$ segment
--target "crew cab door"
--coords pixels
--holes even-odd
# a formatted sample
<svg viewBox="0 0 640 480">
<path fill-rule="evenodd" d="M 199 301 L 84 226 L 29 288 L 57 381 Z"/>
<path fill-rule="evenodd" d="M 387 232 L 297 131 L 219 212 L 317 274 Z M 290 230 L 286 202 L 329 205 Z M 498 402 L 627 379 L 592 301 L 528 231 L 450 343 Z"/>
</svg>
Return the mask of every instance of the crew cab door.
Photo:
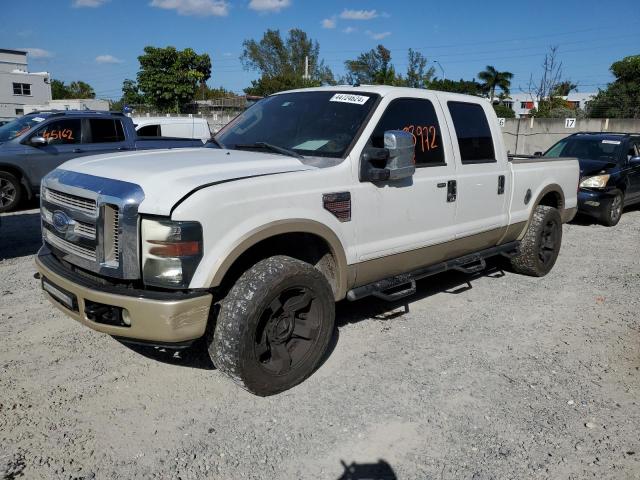
<svg viewBox="0 0 640 480">
<path fill-rule="evenodd" d="M 372 280 L 377 276 L 376 269 L 388 276 L 393 273 L 415 269 L 424 264 L 434 263 L 445 258 L 430 258 L 436 253 L 425 248 L 432 245 L 445 243 L 453 239 L 455 234 L 454 223 L 457 203 L 448 195 L 448 188 L 455 180 L 455 167 L 452 150 L 441 129 L 445 124 L 442 111 L 434 94 L 422 91 L 418 98 L 384 98 L 376 113 L 383 112 L 381 116 L 375 115 L 371 123 L 375 126 L 369 135 L 365 150 L 357 153 L 362 163 L 362 154 L 370 147 L 382 148 L 384 131 L 395 130 L 404 130 L 414 135 L 416 171 L 413 177 L 395 181 L 374 182 L 362 181 L 354 191 L 353 216 L 356 225 L 358 258 L 363 263 L 358 274 L 358 282 Z"/>
<path fill-rule="evenodd" d="M 34 131 L 23 143 L 25 147 L 24 156 L 31 181 L 35 188 L 39 185 L 41 178 L 68 160 L 78 156 L 82 155 L 82 131 L 81 120 L 77 118 L 60 118 L 48 122 Z M 48 141 L 46 145 L 35 146 L 30 143 L 30 139 L 36 137 L 42 137 Z"/>
<path fill-rule="evenodd" d="M 482 104 L 448 99 L 443 107 L 447 113 L 453 147 L 458 165 L 457 176 L 457 207 L 455 223 L 457 227 L 456 238 L 482 234 L 482 241 L 478 245 L 491 246 L 501 237 L 508 222 L 508 199 L 511 191 L 510 178 L 506 155 L 500 142 L 493 140 L 502 134 L 498 131 L 497 124 L 492 126 L 488 120 L 488 109 L 492 108 L 488 102 Z"/>
</svg>

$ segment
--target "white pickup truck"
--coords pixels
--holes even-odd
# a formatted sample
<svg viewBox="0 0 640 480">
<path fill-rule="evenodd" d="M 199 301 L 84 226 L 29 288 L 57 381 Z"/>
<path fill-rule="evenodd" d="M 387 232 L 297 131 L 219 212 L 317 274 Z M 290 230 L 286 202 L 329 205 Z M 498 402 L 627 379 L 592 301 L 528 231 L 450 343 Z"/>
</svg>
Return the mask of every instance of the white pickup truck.
<svg viewBox="0 0 640 480">
<path fill-rule="evenodd" d="M 283 92 L 261 100 L 221 130 L 206 148 L 122 153 L 79 158 L 61 166 L 42 181 L 41 207 L 44 244 L 36 259 L 44 290 L 55 306 L 83 324 L 123 340 L 181 348 L 204 336 L 214 364 L 241 386 L 258 395 L 270 395 L 292 387 L 311 375 L 326 351 L 334 330 L 335 301 L 375 296 L 391 301 L 413 294 L 416 280 L 450 269 L 474 272 L 484 267 L 486 258 L 500 254 L 509 257 L 516 272 L 542 277 L 553 267 L 560 248 L 563 224 L 576 214 L 579 169 L 577 159 L 507 158 L 498 122 L 490 103 L 481 98 L 432 91 L 378 86 L 340 86 Z"/>
</svg>

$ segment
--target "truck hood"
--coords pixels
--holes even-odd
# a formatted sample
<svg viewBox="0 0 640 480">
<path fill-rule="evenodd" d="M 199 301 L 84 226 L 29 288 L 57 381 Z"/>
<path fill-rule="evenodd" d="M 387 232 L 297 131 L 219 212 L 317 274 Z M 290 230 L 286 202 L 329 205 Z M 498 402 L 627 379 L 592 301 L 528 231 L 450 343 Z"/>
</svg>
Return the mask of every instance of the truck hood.
<svg viewBox="0 0 640 480">
<path fill-rule="evenodd" d="M 191 192 L 208 185 L 245 178 L 282 173 L 315 169 L 292 157 L 269 153 L 207 148 L 153 150 L 82 157 L 65 162 L 59 169 L 138 184 L 143 189 L 145 198 L 138 210 L 142 213 L 161 215 L 169 215 L 172 209 L 177 203 Z"/>
<path fill-rule="evenodd" d="M 596 175 L 603 173 L 606 173 L 617 166 L 616 163 L 603 160 L 599 160 L 585 159 L 579 158 L 580 170 L 581 177 Z"/>
</svg>

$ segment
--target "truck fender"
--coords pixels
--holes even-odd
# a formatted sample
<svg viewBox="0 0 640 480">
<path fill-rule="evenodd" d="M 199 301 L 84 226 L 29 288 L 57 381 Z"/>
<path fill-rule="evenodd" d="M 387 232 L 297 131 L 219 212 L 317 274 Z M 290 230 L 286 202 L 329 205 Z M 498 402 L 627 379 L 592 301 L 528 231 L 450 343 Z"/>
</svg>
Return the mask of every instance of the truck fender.
<svg viewBox="0 0 640 480">
<path fill-rule="evenodd" d="M 329 227 L 316 221 L 307 219 L 287 219 L 267 223 L 248 232 L 234 244 L 213 268 L 214 274 L 210 286 L 214 288 L 220 285 L 234 263 L 241 255 L 260 242 L 281 234 L 294 233 L 306 233 L 314 235 L 325 241 L 335 261 L 335 289 L 334 294 L 337 301 L 345 297 L 349 280 L 349 270 L 344 249 L 338 235 Z"/>
<path fill-rule="evenodd" d="M 565 198 L 563 190 L 561 186 L 557 184 L 549 184 L 540 191 L 536 197 L 535 201 L 531 202 L 531 207 L 529 213 L 529 217 L 523 230 L 518 237 L 518 241 L 522 239 L 526 233 L 532 220 L 534 212 L 537 206 L 541 204 L 547 205 L 548 201 L 545 197 L 549 196 L 549 198 L 555 197 L 554 204 L 548 206 L 555 206 L 558 210 L 564 222 L 570 220 L 565 220 L 566 216 L 564 207 L 565 203 Z"/>
</svg>

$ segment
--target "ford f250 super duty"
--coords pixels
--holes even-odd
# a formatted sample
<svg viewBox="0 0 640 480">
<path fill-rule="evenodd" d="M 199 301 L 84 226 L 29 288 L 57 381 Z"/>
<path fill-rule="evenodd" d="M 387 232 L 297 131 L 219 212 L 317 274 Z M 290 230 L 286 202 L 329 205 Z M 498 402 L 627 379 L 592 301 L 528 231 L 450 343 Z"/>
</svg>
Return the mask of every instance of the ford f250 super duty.
<svg viewBox="0 0 640 480">
<path fill-rule="evenodd" d="M 0 127 L 0 212 L 10 211 L 16 208 L 24 197 L 30 198 L 38 192 L 42 177 L 63 163 L 73 158 L 109 152 L 166 148 L 185 148 L 203 145 L 198 141 L 190 138 L 138 137 L 132 120 L 120 113 L 97 111 L 54 111 L 35 112 L 21 117 Z"/>
<path fill-rule="evenodd" d="M 334 330 L 334 302 L 344 299 L 355 300 L 372 295 L 392 301 L 415 293 L 416 280 L 450 269 L 474 272 L 482 269 L 488 256 L 507 255 L 515 271 L 536 277 L 548 274 L 557 259 L 562 237 L 562 224 L 575 216 L 579 170 L 576 158 L 508 158 L 494 110 L 486 99 L 440 92 L 380 86 L 345 86 L 287 91 L 261 100 L 222 129 L 205 148 L 121 153 L 80 158 L 62 165 L 44 179 L 40 196 L 44 244 L 36 259 L 44 291 L 58 308 L 81 323 L 125 341 L 180 348 L 204 337 L 214 364 L 241 386 L 258 395 L 271 395 L 297 385 L 314 371 L 327 349 Z"/>
</svg>

